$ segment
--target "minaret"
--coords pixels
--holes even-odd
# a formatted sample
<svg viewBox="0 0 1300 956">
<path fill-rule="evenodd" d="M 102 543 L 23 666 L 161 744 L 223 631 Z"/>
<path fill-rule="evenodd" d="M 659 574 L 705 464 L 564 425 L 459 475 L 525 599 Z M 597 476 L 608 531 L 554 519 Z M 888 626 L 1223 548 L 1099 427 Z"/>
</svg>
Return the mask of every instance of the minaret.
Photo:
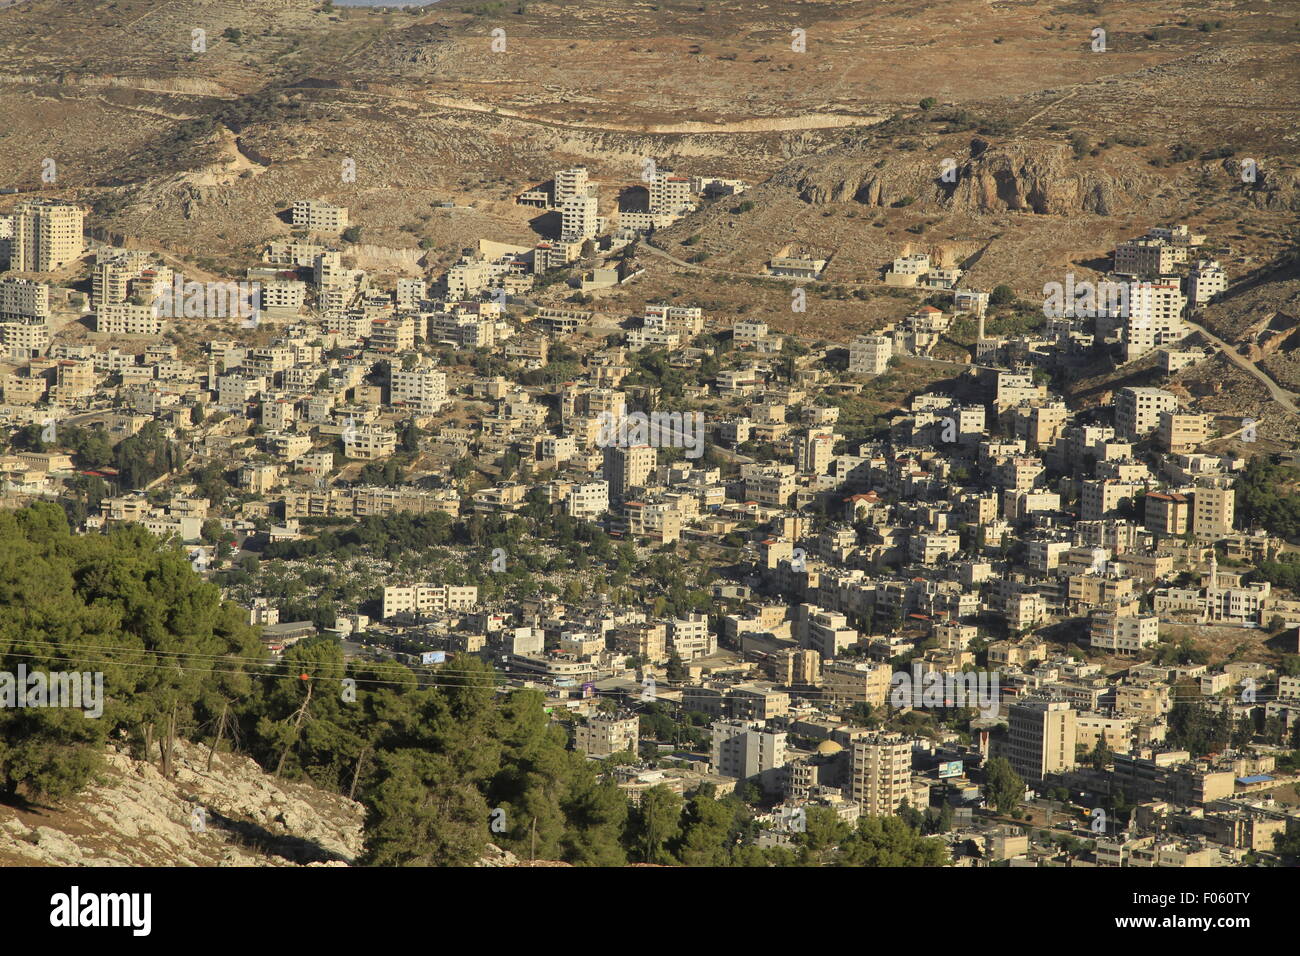
<svg viewBox="0 0 1300 956">
<path fill-rule="evenodd" d="M 1206 592 L 1204 621 L 1208 622 L 1217 619 L 1219 602 L 1217 594 L 1218 589 L 1217 566 L 1217 551 L 1212 545 L 1211 549 L 1210 568 Z"/>
</svg>

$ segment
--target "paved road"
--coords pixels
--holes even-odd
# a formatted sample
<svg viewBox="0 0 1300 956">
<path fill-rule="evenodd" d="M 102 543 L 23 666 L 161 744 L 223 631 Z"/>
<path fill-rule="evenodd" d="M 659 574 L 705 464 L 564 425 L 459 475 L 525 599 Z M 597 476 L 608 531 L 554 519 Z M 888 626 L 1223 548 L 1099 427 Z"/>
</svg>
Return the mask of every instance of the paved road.
<svg viewBox="0 0 1300 956">
<path fill-rule="evenodd" d="M 1296 395 L 1280 386 L 1253 361 L 1242 356 L 1236 349 L 1214 335 L 1203 326 L 1189 319 L 1183 320 L 1218 349 L 1234 364 L 1258 380 L 1268 391 L 1272 399 L 1292 415 L 1300 416 L 1300 408 L 1296 403 Z"/>
</svg>

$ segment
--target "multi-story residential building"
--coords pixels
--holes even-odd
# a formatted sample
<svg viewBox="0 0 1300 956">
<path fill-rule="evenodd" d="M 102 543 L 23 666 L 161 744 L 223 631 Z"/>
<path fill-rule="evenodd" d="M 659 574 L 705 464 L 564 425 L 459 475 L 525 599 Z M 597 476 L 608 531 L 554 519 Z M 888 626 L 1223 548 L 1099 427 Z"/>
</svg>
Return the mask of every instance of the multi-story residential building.
<svg viewBox="0 0 1300 956">
<path fill-rule="evenodd" d="M 1040 699 L 1031 699 L 1012 704 L 1009 713 L 1009 727 L 1006 745 L 1006 756 L 1014 771 L 1029 785 L 1041 784 L 1046 775 L 1070 770 L 1076 765 L 1076 715 L 1069 703 L 1063 701 Z"/>
<path fill-rule="evenodd" d="M 357 424 L 343 431 L 344 453 L 349 458 L 371 461 L 389 457 L 396 451 L 397 439 L 396 433 L 390 428 L 376 424 Z"/>
<path fill-rule="evenodd" d="M 1113 609 L 1093 611 L 1090 621 L 1090 643 L 1092 647 L 1123 655 L 1138 654 L 1143 648 L 1156 644 L 1159 639 L 1159 619 L 1156 614 L 1139 614 L 1135 604 L 1131 604 Z"/>
<path fill-rule="evenodd" d="M 393 365 L 390 372 L 390 404 L 406 406 L 418 414 L 424 415 L 435 414 L 448 404 L 446 374 L 427 361 L 408 370 Z"/>
<path fill-rule="evenodd" d="M 1162 536 L 1180 537 L 1188 532 L 1190 518 L 1190 501 L 1186 495 L 1173 492 L 1148 492 L 1144 500 L 1144 524 L 1147 529 Z"/>
<path fill-rule="evenodd" d="M 640 658 L 653 664 L 661 664 L 668 660 L 667 643 L 667 625 L 662 622 L 639 622 L 622 625 L 612 632 L 611 646 L 617 653 Z"/>
<path fill-rule="evenodd" d="M 598 203 L 596 197 L 585 195 L 576 195 L 565 201 L 561 208 L 562 221 L 561 232 L 561 242 L 579 242 L 599 235 L 603 224 L 598 214 Z"/>
<path fill-rule="evenodd" d="M 118 302 L 99 305 L 96 311 L 96 331 L 107 334 L 159 336 L 163 333 L 164 321 L 150 305 L 140 305 L 129 302 Z"/>
<path fill-rule="evenodd" d="M 555 208 L 562 208 L 570 199 L 588 197 L 590 190 L 587 168 L 582 166 L 556 170 L 553 181 L 552 203 Z"/>
<path fill-rule="evenodd" d="M 801 471 L 815 475 L 821 475 L 826 473 L 833 458 L 833 450 L 837 436 L 831 428 L 810 428 L 806 434 L 795 436 L 795 457 Z"/>
<path fill-rule="evenodd" d="M 1161 411 L 1158 416 L 1156 436 L 1159 447 L 1173 454 L 1187 454 L 1195 451 L 1197 447 L 1206 441 L 1211 416 L 1197 413 L 1181 413 L 1174 411 Z"/>
<path fill-rule="evenodd" d="M 30 199 L 19 202 L 15 207 L 12 219 L 12 236 L 10 240 L 9 270 L 19 272 L 49 272 L 59 269 L 80 257 L 85 249 L 83 233 L 84 223 L 84 210 L 76 204 L 57 199 Z"/>
<path fill-rule="evenodd" d="M 759 784 L 769 792 L 780 792 L 782 782 L 780 772 L 788 761 L 785 732 L 763 730 L 759 721 L 717 721 L 712 726 L 711 761 L 714 774 L 745 780 L 758 779 Z"/>
<path fill-rule="evenodd" d="M 382 608 L 384 620 L 404 613 L 421 614 L 432 614 L 470 610 L 478 605 L 478 589 L 476 585 L 461 586 L 449 585 L 416 584 L 407 586 L 386 586 L 383 590 Z"/>
<path fill-rule="evenodd" d="M 860 702 L 867 703 L 874 707 L 883 707 L 887 703 L 893 669 L 886 664 L 840 660 L 825 662 L 821 672 L 823 699 L 845 706 Z"/>
<path fill-rule="evenodd" d="M 778 508 L 790 508 L 797 481 L 794 465 L 764 465 L 745 466 L 743 470 L 746 497 L 764 506 Z"/>
<path fill-rule="evenodd" d="M 767 323 L 760 320 L 747 320 L 743 319 L 737 321 L 733 326 L 733 341 L 737 348 L 755 348 L 763 338 L 769 334 L 769 329 Z"/>
<path fill-rule="evenodd" d="M 1142 485 L 1124 482 L 1113 479 L 1087 479 L 1080 484 L 1080 518 L 1085 521 L 1118 517 L 1122 507 L 1132 502 L 1143 489 Z"/>
<path fill-rule="evenodd" d="M 332 235 L 340 234 L 348 228 L 348 207 L 337 206 L 320 200 L 296 200 L 292 208 L 292 223 L 294 227 L 307 229 L 313 232 Z"/>
<path fill-rule="evenodd" d="M 900 734 L 875 734 L 853 741 L 851 797 L 859 804 L 864 815 L 886 816 L 895 814 L 904 801 L 911 799 L 911 743 Z"/>
<path fill-rule="evenodd" d="M 603 478 L 608 484 L 610 493 L 615 496 L 624 497 L 634 488 L 647 486 L 655 468 L 656 458 L 656 449 L 647 445 L 628 446 L 606 445 L 603 452 Z"/>
<path fill-rule="evenodd" d="M 1161 239 L 1144 237 L 1120 243 L 1116 246 L 1113 257 L 1113 271 L 1118 274 L 1132 276 L 1161 276 L 1169 274 L 1179 262 L 1179 252 L 1176 247 Z M 1182 261 L 1186 260 L 1185 249 L 1182 253 Z"/>
<path fill-rule="evenodd" d="M 893 353 L 892 340 L 889 336 L 864 334 L 856 337 L 850 345 L 848 373 L 876 376 L 886 372 Z"/>
<path fill-rule="evenodd" d="M 1206 304 L 1227 290 L 1228 282 L 1227 274 L 1218 261 L 1201 259 L 1190 269 L 1187 284 L 1187 298 L 1193 306 L 1198 307 Z"/>
<path fill-rule="evenodd" d="M 576 484 L 570 489 L 566 504 L 566 510 L 571 517 L 590 520 L 598 517 L 609 510 L 610 494 L 610 485 L 608 481 L 600 480 Z"/>
<path fill-rule="evenodd" d="M 717 647 L 716 636 L 710 631 L 707 614 L 689 614 L 683 617 L 674 618 L 668 622 L 668 634 L 671 648 L 684 662 L 709 656 L 716 652 Z"/>
<path fill-rule="evenodd" d="M 1192 531 L 1199 538 L 1224 538 L 1233 532 L 1235 518 L 1235 491 L 1231 488 L 1196 487 L 1192 492 L 1192 505 L 1191 509 Z"/>
<path fill-rule="evenodd" d="M 653 215 L 677 216 L 693 210 L 694 206 L 691 200 L 691 180 L 687 177 L 676 176 L 666 170 L 659 170 L 648 184 L 649 200 L 649 212 Z"/>
<path fill-rule="evenodd" d="M 27 323 L 47 322 L 51 314 L 49 296 L 50 288 L 48 284 L 25 278 L 0 278 L 0 323 L 16 322 L 20 324 Z"/>
<path fill-rule="evenodd" d="M 1158 426 L 1161 413 L 1177 410 L 1177 397 L 1168 392 L 1153 387 L 1128 387 L 1120 390 L 1116 398 L 1116 430 L 1120 436 L 1131 439 L 1139 439 L 1149 434 Z"/>
<path fill-rule="evenodd" d="M 613 715 L 597 714 L 574 726 L 574 749 L 590 756 L 608 756 L 612 754 L 626 752 L 637 753 L 639 736 L 639 716 Z"/>
</svg>

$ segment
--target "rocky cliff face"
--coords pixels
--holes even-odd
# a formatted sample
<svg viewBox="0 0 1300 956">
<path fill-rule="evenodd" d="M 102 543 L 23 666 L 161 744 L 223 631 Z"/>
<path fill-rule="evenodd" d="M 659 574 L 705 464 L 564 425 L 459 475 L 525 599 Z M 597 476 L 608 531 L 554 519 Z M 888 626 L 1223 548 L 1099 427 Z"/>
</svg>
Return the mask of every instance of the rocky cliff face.
<svg viewBox="0 0 1300 956">
<path fill-rule="evenodd" d="M 176 778 L 165 779 L 155 765 L 138 760 L 121 751 L 110 751 L 99 783 L 62 807 L 21 809 L 0 806 L 0 865 L 109 866 L 239 866 L 347 865 L 361 853 L 363 811 L 360 804 L 303 784 L 276 780 L 247 757 L 219 753 L 207 771 L 207 748 L 183 742 L 178 745 Z"/>
<path fill-rule="evenodd" d="M 967 157 L 951 157 L 954 182 L 944 182 L 941 163 L 928 153 L 907 153 L 873 161 L 865 155 L 825 154 L 796 160 L 777 173 L 772 182 L 794 189 L 804 201 L 814 204 L 854 201 L 873 206 L 910 205 L 914 202 L 922 209 L 983 213 L 1022 211 L 1051 215 L 1086 213 L 1109 215 L 1138 201 L 1157 183 L 1156 177 L 1132 163 L 1102 169 L 1074 159 L 1071 148 L 1058 143 L 1018 143 L 992 146 L 977 138 L 972 140 Z"/>
<path fill-rule="evenodd" d="M 350 866 L 362 853 L 363 806 L 353 800 L 303 784 L 277 780 L 248 757 L 218 753 L 207 770 L 207 748 L 180 740 L 177 745 L 175 778 L 167 781 L 155 764 L 135 759 L 123 750 L 109 750 L 106 767 L 95 786 L 60 807 L 18 808 L 0 805 L 0 866 Z M 476 867 L 565 867 L 571 864 L 553 861 L 529 861 L 489 843 Z"/>
</svg>

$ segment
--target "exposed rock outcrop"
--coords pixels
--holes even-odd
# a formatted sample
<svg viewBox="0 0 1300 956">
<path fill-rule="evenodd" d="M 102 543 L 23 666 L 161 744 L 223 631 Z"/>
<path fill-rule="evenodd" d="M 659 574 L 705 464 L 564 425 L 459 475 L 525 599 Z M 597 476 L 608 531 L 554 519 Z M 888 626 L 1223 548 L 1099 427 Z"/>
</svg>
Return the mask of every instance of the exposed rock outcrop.
<svg viewBox="0 0 1300 956">
<path fill-rule="evenodd" d="M 1132 203 L 1153 187 L 1156 178 L 1136 165 L 1103 169 L 1074 160 L 1070 147 L 1055 143 L 1019 143 L 990 146 L 977 138 L 972 140 L 967 158 L 951 160 L 956 182 L 944 182 L 941 166 L 923 154 L 907 153 L 872 162 L 862 155 L 820 155 L 796 160 L 777 173 L 772 182 L 794 189 L 804 201 L 813 204 L 854 201 L 873 206 L 920 204 L 920 208 L 980 213 L 1023 211 L 1049 215 L 1093 214 L 1108 215 Z"/>
<path fill-rule="evenodd" d="M 207 749 L 181 741 L 177 747 L 175 779 L 167 780 L 154 764 L 139 760 L 118 749 L 106 753 L 106 770 L 95 785 L 61 807 L 22 809 L 0 806 L 0 863 L 23 865 L 87 866 L 242 866 L 347 865 L 361 853 L 363 812 L 360 804 L 307 785 L 274 779 L 247 756 L 216 754 L 211 771 L 206 770 Z"/>
</svg>

